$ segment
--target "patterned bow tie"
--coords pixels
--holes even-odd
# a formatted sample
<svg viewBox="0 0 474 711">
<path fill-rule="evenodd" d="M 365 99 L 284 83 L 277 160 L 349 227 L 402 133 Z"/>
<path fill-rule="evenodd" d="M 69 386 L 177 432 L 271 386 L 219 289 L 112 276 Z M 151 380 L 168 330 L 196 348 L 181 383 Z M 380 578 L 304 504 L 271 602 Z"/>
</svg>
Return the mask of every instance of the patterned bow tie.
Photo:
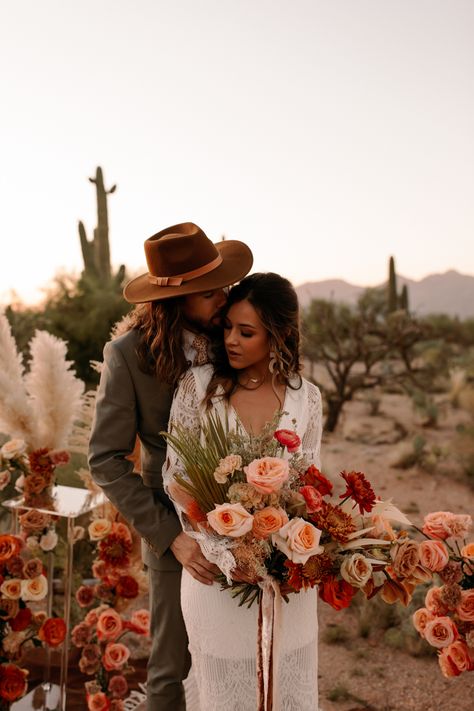
<svg viewBox="0 0 474 711">
<path fill-rule="evenodd" d="M 192 345 L 196 353 L 193 362 L 193 366 L 200 366 L 208 363 L 209 361 L 208 351 L 209 341 L 205 336 L 201 335 L 196 335 L 193 340 Z"/>
</svg>

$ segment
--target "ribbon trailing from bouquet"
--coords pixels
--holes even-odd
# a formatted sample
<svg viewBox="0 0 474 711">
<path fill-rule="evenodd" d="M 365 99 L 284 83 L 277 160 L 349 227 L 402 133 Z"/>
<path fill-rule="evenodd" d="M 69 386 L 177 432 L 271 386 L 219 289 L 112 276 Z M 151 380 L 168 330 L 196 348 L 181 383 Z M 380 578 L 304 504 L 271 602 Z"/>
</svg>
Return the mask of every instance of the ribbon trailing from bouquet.
<svg viewBox="0 0 474 711">
<path fill-rule="evenodd" d="M 269 577 L 260 583 L 262 593 L 259 600 L 257 646 L 257 711 L 278 711 L 279 707 L 278 680 L 278 671 L 282 620 L 281 619 L 282 599 L 278 583 L 273 579 Z"/>
</svg>

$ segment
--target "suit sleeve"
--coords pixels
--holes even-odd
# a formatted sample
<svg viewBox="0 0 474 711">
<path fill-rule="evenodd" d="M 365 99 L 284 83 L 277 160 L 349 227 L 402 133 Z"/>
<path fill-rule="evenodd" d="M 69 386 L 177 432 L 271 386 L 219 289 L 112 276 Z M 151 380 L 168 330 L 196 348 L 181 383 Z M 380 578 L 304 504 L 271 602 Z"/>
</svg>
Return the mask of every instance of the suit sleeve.
<svg viewBox="0 0 474 711">
<path fill-rule="evenodd" d="M 98 392 L 89 448 L 89 466 L 94 481 L 101 487 L 108 498 L 128 521 L 149 544 L 156 555 L 162 556 L 182 529 L 177 516 L 154 496 L 154 490 L 144 485 L 142 477 L 133 472 L 133 464 L 126 457 L 132 453 L 137 433 L 137 425 L 136 396 L 131 376 L 123 355 L 112 341 L 104 347 L 104 362 Z"/>
</svg>

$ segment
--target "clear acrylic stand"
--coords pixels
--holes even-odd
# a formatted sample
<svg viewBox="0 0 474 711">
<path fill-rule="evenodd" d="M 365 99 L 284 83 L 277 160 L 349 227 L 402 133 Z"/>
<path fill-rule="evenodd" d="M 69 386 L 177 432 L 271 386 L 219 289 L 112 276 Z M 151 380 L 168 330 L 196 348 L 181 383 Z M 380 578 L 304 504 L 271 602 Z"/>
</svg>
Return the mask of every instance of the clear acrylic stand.
<svg viewBox="0 0 474 711">
<path fill-rule="evenodd" d="M 42 690 L 37 687 L 11 706 L 11 711 L 27 711 L 31 709 L 47 711 L 66 711 L 66 701 L 70 624 L 73 562 L 74 532 L 75 521 L 77 517 L 84 515 L 105 504 L 107 500 L 102 492 L 94 494 L 85 489 L 59 485 L 53 487 L 53 504 L 47 508 L 25 506 L 23 496 L 5 501 L 3 505 L 11 510 L 12 518 L 12 533 L 17 534 L 19 530 L 19 515 L 25 511 L 35 509 L 59 518 L 67 518 L 66 563 L 63 573 L 64 587 L 64 601 L 63 616 L 66 626 L 66 636 L 62 646 L 60 658 L 60 674 L 59 687 L 51 682 L 51 649 L 46 646 L 46 659 L 45 680 L 40 686 Z M 47 566 L 48 592 L 46 600 L 46 611 L 49 617 L 52 615 L 53 591 L 54 551 L 47 553 Z"/>
</svg>

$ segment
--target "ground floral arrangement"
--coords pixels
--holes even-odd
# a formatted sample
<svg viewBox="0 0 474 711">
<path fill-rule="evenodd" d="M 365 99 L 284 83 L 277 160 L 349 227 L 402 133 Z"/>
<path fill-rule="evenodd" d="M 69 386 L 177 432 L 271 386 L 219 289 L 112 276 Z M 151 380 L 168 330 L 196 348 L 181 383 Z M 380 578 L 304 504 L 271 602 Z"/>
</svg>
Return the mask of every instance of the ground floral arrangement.
<svg viewBox="0 0 474 711">
<path fill-rule="evenodd" d="M 302 456 L 300 439 L 294 431 L 275 429 L 273 423 L 258 437 L 250 437 L 242 432 L 231 432 L 215 417 L 209 416 L 201 437 L 177 425 L 167 437 L 183 466 L 168 486 L 170 495 L 180 509 L 185 527 L 208 549 L 216 553 L 226 574 L 221 580 L 223 590 L 229 590 L 241 605 L 261 601 L 268 581 L 276 582 L 282 597 L 287 601 L 302 590 L 317 586 L 320 598 L 337 610 L 348 607 L 357 593 L 369 600 L 378 595 L 387 604 L 400 603 L 407 606 L 416 587 L 439 579 L 443 584 L 428 590 L 424 607 L 415 613 L 413 622 L 420 634 L 439 651 L 438 659 L 442 673 L 448 677 L 474 670 L 474 542 L 467 542 L 473 525 L 471 516 L 440 512 L 428 514 L 420 530 L 389 501 L 380 501 L 363 472 L 343 471 L 340 475 L 342 489 L 335 494 L 333 482 Z M 230 575 L 233 568 L 244 574 L 247 582 L 235 582 Z"/>
</svg>

